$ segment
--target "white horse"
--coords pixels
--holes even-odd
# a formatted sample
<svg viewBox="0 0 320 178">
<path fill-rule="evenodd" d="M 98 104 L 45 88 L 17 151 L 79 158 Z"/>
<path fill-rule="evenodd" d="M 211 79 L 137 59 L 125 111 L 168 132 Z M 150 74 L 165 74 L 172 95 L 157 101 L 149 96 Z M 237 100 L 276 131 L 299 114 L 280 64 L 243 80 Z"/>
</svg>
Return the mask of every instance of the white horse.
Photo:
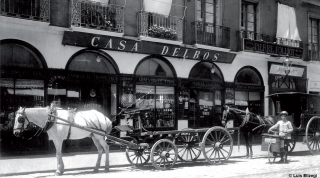
<svg viewBox="0 0 320 178">
<path fill-rule="evenodd" d="M 15 136 L 21 136 L 21 134 L 26 127 L 29 122 L 32 122 L 38 126 L 44 128 L 49 120 L 53 120 L 53 125 L 47 132 L 49 136 L 53 141 L 56 149 L 57 169 L 54 175 L 59 175 L 63 174 L 64 170 L 64 166 L 62 158 L 62 147 L 63 141 L 69 137 L 69 139 L 81 139 L 87 137 L 91 137 L 98 150 L 98 158 L 93 172 L 98 172 L 100 165 L 102 155 L 104 150 L 106 154 L 105 167 L 105 171 L 109 171 L 109 147 L 104 139 L 104 136 L 95 134 L 75 127 L 71 127 L 63 121 L 48 116 L 49 113 L 63 119 L 73 122 L 78 125 L 99 130 L 105 132 L 105 134 L 110 134 L 112 127 L 112 122 L 105 116 L 101 113 L 97 111 L 93 110 L 87 111 L 71 112 L 67 110 L 59 109 L 55 109 L 47 107 L 45 108 L 22 108 L 20 107 L 16 114 L 14 128 L 13 132 Z"/>
</svg>

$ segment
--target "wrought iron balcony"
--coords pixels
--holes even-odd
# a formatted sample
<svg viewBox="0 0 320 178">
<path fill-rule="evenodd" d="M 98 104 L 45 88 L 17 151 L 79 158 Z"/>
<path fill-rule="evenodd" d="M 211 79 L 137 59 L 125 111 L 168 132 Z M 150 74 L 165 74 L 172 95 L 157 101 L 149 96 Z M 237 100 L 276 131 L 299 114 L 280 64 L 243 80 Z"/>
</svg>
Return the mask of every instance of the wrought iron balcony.
<svg viewBox="0 0 320 178">
<path fill-rule="evenodd" d="M 92 1 L 84 0 L 72 0 L 72 13 L 71 18 L 72 16 L 71 22 L 72 26 L 88 28 L 116 32 L 122 33 L 124 30 L 124 7 L 112 4 L 105 4 Z"/>
<path fill-rule="evenodd" d="M 241 30 L 237 32 L 239 35 L 240 39 L 244 39 L 243 38 L 254 40 L 257 41 L 272 42 L 270 41 L 270 37 L 269 35 L 259 34 L 261 33 L 256 33 L 253 31 L 251 31 Z"/>
<path fill-rule="evenodd" d="M 137 14 L 138 24 L 138 34 L 141 36 L 157 38 L 176 41 L 182 41 L 183 25 L 183 21 L 181 18 L 169 16 L 168 17 L 158 14 L 148 12 L 144 11 L 142 11 Z"/>
<path fill-rule="evenodd" d="M 320 61 L 320 57 L 319 44 L 315 44 L 312 43 L 307 45 L 308 47 L 308 60 L 311 61 Z"/>
<path fill-rule="evenodd" d="M 196 21 L 192 23 L 192 26 L 195 30 L 195 39 L 197 44 L 200 44 L 213 46 L 225 48 L 230 48 L 230 28 L 225 27 L 221 26 L 214 25 L 213 23 L 205 23 Z"/>
<path fill-rule="evenodd" d="M 50 0 L 1 0 L 0 7 L 2 16 L 7 16 L 25 19 L 35 20 L 40 21 L 49 22 L 50 14 Z"/>
</svg>

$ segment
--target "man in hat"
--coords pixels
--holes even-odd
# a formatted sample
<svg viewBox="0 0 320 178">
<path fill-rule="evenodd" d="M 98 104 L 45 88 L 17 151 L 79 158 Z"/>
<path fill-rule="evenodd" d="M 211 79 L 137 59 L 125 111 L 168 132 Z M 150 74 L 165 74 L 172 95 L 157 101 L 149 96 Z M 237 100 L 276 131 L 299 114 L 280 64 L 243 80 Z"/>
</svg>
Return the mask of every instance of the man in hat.
<svg viewBox="0 0 320 178">
<path fill-rule="evenodd" d="M 274 129 L 277 129 L 279 132 L 279 136 L 283 136 L 284 138 L 284 155 L 282 151 L 281 154 L 280 152 L 281 158 L 280 162 L 287 162 L 288 148 L 288 146 L 290 142 L 291 137 L 291 133 L 293 130 L 293 128 L 291 122 L 287 120 L 288 112 L 286 111 L 282 111 L 280 114 L 280 116 L 282 120 L 279 121 L 267 131 L 270 132 Z"/>
</svg>

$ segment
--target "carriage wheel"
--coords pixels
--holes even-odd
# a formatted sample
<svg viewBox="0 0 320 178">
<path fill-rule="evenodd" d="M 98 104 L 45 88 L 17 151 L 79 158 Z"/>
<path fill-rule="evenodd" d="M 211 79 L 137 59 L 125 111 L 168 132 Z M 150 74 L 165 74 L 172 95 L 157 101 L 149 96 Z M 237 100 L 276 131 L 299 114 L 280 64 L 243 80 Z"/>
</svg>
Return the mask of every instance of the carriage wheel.
<svg viewBox="0 0 320 178">
<path fill-rule="evenodd" d="M 296 143 L 296 142 L 295 138 L 291 138 L 293 139 L 289 140 L 289 145 L 287 145 L 288 147 L 288 152 L 290 153 L 294 150 Z"/>
<path fill-rule="evenodd" d="M 177 145 L 178 149 L 178 158 L 182 161 L 196 161 L 199 157 L 201 153 L 201 150 L 199 145 L 200 141 L 200 137 L 199 137 L 198 133 L 183 133 L 179 135 L 174 139 L 174 144 Z"/>
<path fill-rule="evenodd" d="M 277 153 L 276 152 L 272 152 L 271 147 L 272 143 L 270 143 L 268 147 L 268 160 L 270 164 L 274 162 L 275 162 L 276 156 L 277 158 Z"/>
<path fill-rule="evenodd" d="M 209 129 L 205 134 L 202 141 L 202 146 L 201 146 L 203 154 L 205 158 L 210 164 L 221 163 L 221 160 L 228 160 L 231 155 L 233 147 L 233 141 L 231 135 L 227 129 L 217 126 L 219 127 L 214 127 Z"/>
<path fill-rule="evenodd" d="M 151 150 L 151 158 L 152 164 L 156 169 L 160 170 L 164 170 L 169 169 L 173 167 L 176 161 L 177 157 L 177 149 L 173 142 L 167 139 L 161 139 L 154 144 Z"/>
<path fill-rule="evenodd" d="M 308 148 L 310 152 L 314 155 L 319 155 L 320 153 L 320 117 L 316 116 L 314 117 L 312 117 L 309 121 L 306 128 L 306 139 Z"/>
<path fill-rule="evenodd" d="M 131 165 L 135 166 L 136 167 L 140 167 L 146 164 L 147 164 L 150 159 L 150 151 L 146 149 L 140 147 L 136 149 L 130 149 L 129 146 L 127 146 L 126 151 L 126 155 L 127 159 Z M 137 143 L 137 141 L 135 140 L 131 141 L 134 143 Z"/>
</svg>

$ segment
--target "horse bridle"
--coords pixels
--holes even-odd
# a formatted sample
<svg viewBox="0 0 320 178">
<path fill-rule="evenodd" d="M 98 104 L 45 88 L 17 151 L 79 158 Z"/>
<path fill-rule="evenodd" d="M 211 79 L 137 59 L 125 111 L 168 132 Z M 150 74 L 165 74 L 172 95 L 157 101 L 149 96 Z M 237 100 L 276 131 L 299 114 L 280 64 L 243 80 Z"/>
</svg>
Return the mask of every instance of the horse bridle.
<svg viewBox="0 0 320 178">
<path fill-rule="evenodd" d="M 18 122 L 23 125 L 22 126 L 21 128 L 15 128 L 14 131 L 16 130 L 20 130 L 21 134 L 25 129 L 24 130 L 24 126 L 25 118 L 28 122 L 27 127 L 30 123 L 30 122 L 26 115 L 24 110 L 21 112 L 19 111 L 16 113 L 22 115 L 18 117 Z"/>
<path fill-rule="evenodd" d="M 21 135 L 25 129 L 24 130 L 24 126 L 25 118 L 28 122 L 29 123 L 25 126 L 28 127 L 29 124 L 30 126 L 30 122 L 31 123 L 27 117 L 24 109 L 23 108 L 23 112 L 19 112 L 19 111 L 16 113 L 22 115 L 18 117 L 18 122 L 21 123 L 22 123 L 22 127 L 21 128 L 17 128 L 13 130 L 15 131 L 16 130 L 20 130 Z M 43 129 L 41 128 L 39 128 L 37 132 L 34 135 L 27 139 L 25 140 L 30 140 L 35 137 L 40 135 L 42 133 Z M 24 139 L 23 136 L 22 138 Z"/>
</svg>

